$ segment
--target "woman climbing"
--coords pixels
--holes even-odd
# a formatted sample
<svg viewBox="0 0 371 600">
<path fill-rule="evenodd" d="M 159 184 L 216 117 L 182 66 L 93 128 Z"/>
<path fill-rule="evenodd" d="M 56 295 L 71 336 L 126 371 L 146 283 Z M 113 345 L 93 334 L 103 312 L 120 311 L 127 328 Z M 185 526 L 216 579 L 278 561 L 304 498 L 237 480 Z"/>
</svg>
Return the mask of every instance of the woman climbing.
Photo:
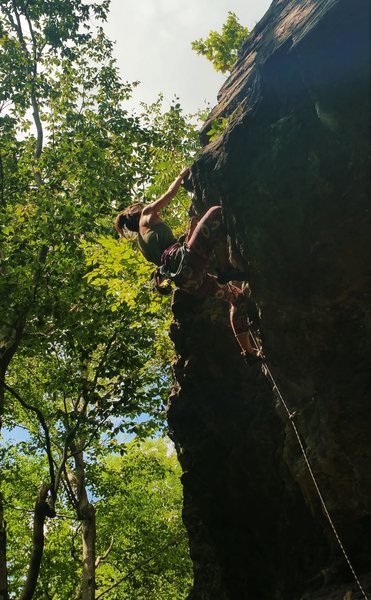
<svg viewBox="0 0 371 600">
<path fill-rule="evenodd" d="M 254 364 L 260 360 L 259 351 L 252 346 L 249 331 L 249 322 L 246 307 L 246 300 L 240 289 L 227 282 L 246 279 L 246 274 L 234 268 L 229 261 L 226 232 L 220 206 L 212 206 L 196 225 L 192 222 L 184 244 L 177 241 L 170 228 L 158 214 L 176 195 L 184 179 L 189 172 L 188 168 L 183 170 L 161 197 L 150 204 L 137 203 L 131 205 L 117 215 L 113 225 L 121 238 L 126 230 L 138 233 L 138 242 L 140 250 L 147 260 L 166 270 L 178 288 L 198 298 L 214 297 L 226 301 L 230 304 L 230 321 L 233 332 L 241 348 L 243 357 L 248 364 Z M 219 275 L 217 277 L 208 273 L 213 253 L 215 254 Z"/>
</svg>

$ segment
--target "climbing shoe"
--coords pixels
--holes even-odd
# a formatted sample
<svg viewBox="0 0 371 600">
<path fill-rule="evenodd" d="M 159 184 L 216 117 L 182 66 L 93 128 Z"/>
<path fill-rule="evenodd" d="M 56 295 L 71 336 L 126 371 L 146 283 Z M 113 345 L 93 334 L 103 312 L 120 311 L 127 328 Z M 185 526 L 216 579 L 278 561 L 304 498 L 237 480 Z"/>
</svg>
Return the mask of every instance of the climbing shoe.
<svg viewBox="0 0 371 600">
<path fill-rule="evenodd" d="M 225 284 L 231 281 L 246 281 L 248 278 L 248 274 L 246 271 L 242 271 L 238 269 L 231 266 L 218 274 L 217 280 L 219 284 Z"/>
<path fill-rule="evenodd" d="M 263 359 L 261 353 L 256 353 L 258 354 L 252 353 L 242 352 L 241 354 L 247 366 L 251 366 L 262 363 Z"/>
</svg>

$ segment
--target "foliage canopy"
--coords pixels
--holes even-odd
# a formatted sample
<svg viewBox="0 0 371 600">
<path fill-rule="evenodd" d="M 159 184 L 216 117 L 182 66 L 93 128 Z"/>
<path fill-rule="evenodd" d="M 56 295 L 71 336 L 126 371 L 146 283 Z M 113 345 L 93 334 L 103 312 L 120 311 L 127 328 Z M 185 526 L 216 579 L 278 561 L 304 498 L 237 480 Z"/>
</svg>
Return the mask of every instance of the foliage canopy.
<svg viewBox="0 0 371 600">
<path fill-rule="evenodd" d="M 248 29 L 240 24 L 235 12 L 229 11 L 227 19 L 223 25 L 220 33 L 216 31 L 210 31 L 208 37 L 193 41 L 191 45 L 193 50 L 198 54 L 206 57 L 212 63 L 215 70 L 224 73 L 230 71 L 238 56 L 238 52 L 241 46 L 246 39 L 249 33 Z"/>
<path fill-rule="evenodd" d="M 111 600 L 138 598 L 173 600 L 185 598 L 191 584 L 191 567 L 187 552 L 186 534 L 181 521 L 182 491 L 180 481 L 180 468 L 170 441 L 165 438 L 139 443 L 134 439 L 125 446 L 122 455 L 108 451 L 88 462 L 86 475 L 89 492 L 94 500 L 97 521 L 96 576 L 96 596 Z M 47 473 L 47 464 L 40 455 L 33 454 L 30 442 L 4 447 L 1 458 L 4 502 L 8 520 L 8 564 L 11 574 L 11 597 L 19 597 L 28 560 L 28 550 L 32 542 L 32 505 L 38 488 L 40 473 Z M 55 519 L 48 521 L 42 567 L 36 597 L 42 599 L 67 600 L 74 597 L 81 577 L 81 525 L 66 494 L 62 494 Z M 19 477 L 13 476 L 15 467 Z"/>
<path fill-rule="evenodd" d="M 150 268 L 140 257 L 131 238 L 119 243 L 112 234 L 113 215 L 139 196 L 155 198 L 192 157 L 197 147 L 196 126 L 183 112 L 176 98 L 166 111 L 161 98 L 135 115 L 125 107 L 135 85 L 122 82 L 112 52 L 113 46 L 99 24 L 106 19 L 109 3 L 74 0 L 2 0 L 0 11 L 0 262 L 0 415 L 7 432 L 17 427 L 27 432 L 23 441 L 3 458 L 3 480 L 0 492 L 0 596 L 10 596 L 50 598 L 49 584 L 61 590 L 54 598 L 71 598 L 71 582 L 63 581 L 51 557 L 60 555 L 76 577 L 72 580 L 78 598 L 92 600 L 96 593 L 96 547 L 103 547 L 102 513 L 95 501 L 100 495 L 99 481 L 108 463 L 126 452 L 125 436 L 147 437 L 164 428 L 164 409 L 170 378 L 171 349 L 166 336 L 169 302 L 152 294 L 147 283 Z M 169 218 L 178 223 L 188 200 L 184 191 L 169 211 Z M 74 530 L 78 539 L 72 551 L 70 518 L 81 525 Z M 62 511 L 74 516 L 60 522 L 57 515 Z M 14 553 L 13 541 L 18 538 L 22 552 Z M 139 470 L 143 466 L 139 452 L 134 456 Z M 8 522 L 8 548 L 5 542 L 5 518 Z M 124 495 L 123 488 L 116 487 L 115 493 Z M 30 535 L 33 526 L 39 535 Z M 11 472 L 19 474 L 16 482 Z"/>
</svg>

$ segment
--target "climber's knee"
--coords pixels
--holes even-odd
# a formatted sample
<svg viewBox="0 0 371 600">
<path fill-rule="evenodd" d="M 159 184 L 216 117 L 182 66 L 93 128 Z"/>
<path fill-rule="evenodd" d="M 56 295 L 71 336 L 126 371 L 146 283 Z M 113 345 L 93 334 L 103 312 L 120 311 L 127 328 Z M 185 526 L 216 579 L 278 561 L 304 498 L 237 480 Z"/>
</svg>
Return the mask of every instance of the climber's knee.
<svg viewBox="0 0 371 600">
<path fill-rule="evenodd" d="M 220 215 L 221 218 L 222 214 L 222 210 L 220 205 L 215 205 L 208 209 L 207 214 L 206 212 L 205 216 L 211 216 L 214 218 L 215 218 Z"/>
<path fill-rule="evenodd" d="M 214 230 L 222 226 L 223 225 L 223 221 L 222 212 L 221 206 L 212 206 L 207 212 L 204 216 L 205 223 L 208 223 L 210 229 Z"/>
</svg>

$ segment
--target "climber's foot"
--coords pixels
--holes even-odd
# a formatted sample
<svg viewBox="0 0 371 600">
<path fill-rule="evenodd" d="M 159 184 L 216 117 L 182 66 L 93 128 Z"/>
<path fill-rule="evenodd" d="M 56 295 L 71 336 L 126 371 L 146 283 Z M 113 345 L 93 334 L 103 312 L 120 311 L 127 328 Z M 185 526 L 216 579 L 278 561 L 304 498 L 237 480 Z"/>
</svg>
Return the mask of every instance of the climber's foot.
<svg viewBox="0 0 371 600">
<path fill-rule="evenodd" d="M 231 281 L 246 281 L 248 278 L 248 274 L 246 271 L 242 271 L 238 269 L 231 266 L 222 271 L 218 275 L 217 280 L 219 284 L 225 284 Z"/>
<path fill-rule="evenodd" d="M 249 352 L 243 351 L 241 354 L 244 360 L 246 365 L 250 366 L 261 363 L 263 359 L 262 356 L 259 351 L 253 352 Z"/>
</svg>

